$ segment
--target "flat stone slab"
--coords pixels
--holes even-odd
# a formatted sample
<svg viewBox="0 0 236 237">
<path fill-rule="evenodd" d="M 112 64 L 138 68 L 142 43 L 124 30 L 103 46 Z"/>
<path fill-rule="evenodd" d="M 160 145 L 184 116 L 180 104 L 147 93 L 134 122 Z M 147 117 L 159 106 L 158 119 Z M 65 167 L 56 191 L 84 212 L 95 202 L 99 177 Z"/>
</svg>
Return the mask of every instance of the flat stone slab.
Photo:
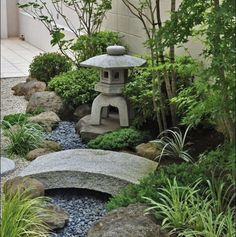
<svg viewBox="0 0 236 237">
<path fill-rule="evenodd" d="M 4 157 L 1 157 L 1 176 L 2 176 L 14 170 L 15 168 L 15 163 L 14 161 Z"/>
<path fill-rule="evenodd" d="M 73 150 L 69 150 L 52 153 L 39 157 L 35 160 L 24 170 L 20 174 L 20 176 L 27 176 L 35 178 L 42 182 L 45 185 L 45 189 L 68 188 L 78 188 L 94 190 L 114 195 L 119 192 L 122 188 L 131 183 L 136 185 L 143 177 L 156 170 L 157 163 L 144 158 L 126 153 L 108 151 L 87 149 L 75 149 Z"/>
<path fill-rule="evenodd" d="M 80 119 L 78 123 L 76 125 L 76 129 L 79 133 L 83 141 L 88 141 L 95 138 L 99 135 L 116 130 L 120 128 L 120 124 L 118 115 L 110 114 L 108 119 L 102 118 L 101 121 L 101 125 L 91 125 L 90 118 L 91 120 L 91 115 L 88 115 Z"/>
</svg>

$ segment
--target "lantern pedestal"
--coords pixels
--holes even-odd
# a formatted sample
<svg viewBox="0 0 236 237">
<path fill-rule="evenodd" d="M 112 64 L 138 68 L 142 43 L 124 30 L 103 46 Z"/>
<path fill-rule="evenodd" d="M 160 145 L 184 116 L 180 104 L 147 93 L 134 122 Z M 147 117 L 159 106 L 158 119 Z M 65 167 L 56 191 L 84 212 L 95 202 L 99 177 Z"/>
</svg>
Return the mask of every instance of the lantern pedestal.
<svg viewBox="0 0 236 237">
<path fill-rule="evenodd" d="M 92 107 L 91 118 L 90 123 L 91 121 L 91 125 L 101 125 L 101 121 L 102 115 L 108 117 L 108 113 L 107 108 L 108 106 L 112 106 L 118 108 L 120 121 L 120 126 L 123 127 L 129 127 L 129 123 L 128 108 L 126 100 L 122 96 L 116 95 L 109 95 L 101 94 L 97 96 L 93 102 Z"/>
</svg>

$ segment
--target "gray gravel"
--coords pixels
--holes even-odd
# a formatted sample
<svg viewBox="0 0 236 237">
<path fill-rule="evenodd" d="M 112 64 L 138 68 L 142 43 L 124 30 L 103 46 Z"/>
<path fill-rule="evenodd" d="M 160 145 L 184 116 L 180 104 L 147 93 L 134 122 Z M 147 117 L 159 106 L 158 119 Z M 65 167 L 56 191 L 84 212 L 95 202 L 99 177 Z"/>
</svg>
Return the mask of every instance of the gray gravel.
<svg viewBox="0 0 236 237">
<path fill-rule="evenodd" d="M 51 140 L 58 142 L 61 146 L 63 151 L 64 150 L 75 149 L 82 148 L 86 148 L 86 147 L 85 143 L 84 145 L 80 137 L 76 132 L 75 128 L 75 124 L 74 122 L 62 121 L 63 122 L 59 122 L 58 127 L 51 132 L 49 133 L 45 133 L 45 134 L 44 138 L 50 140 Z"/>
<path fill-rule="evenodd" d="M 5 115 L 17 113 L 21 113 L 25 111 L 28 102 L 25 100 L 23 96 L 15 96 L 14 97 L 13 92 L 11 89 L 13 86 L 21 82 L 25 82 L 26 81 L 26 77 L 22 77 L 18 78 L 10 78 L 0 79 L 1 95 L 1 117 L 2 119 Z"/>
<path fill-rule="evenodd" d="M 94 192 L 87 193 L 87 192 L 80 190 L 58 190 L 56 191 L 51 191 L 51 194 L 48 194 L 54 204 L 58 205 L 69 213 L 70 217 L 69 222 L 65 228 L 56 232 L 51 235 L 51 237 L 85 237 L 88 231 L 92 224 L 106 214 L 107 212 L 105 208 L 105 204 L 108 199 L 108 195 L 99 194 Z"/>
</svg>

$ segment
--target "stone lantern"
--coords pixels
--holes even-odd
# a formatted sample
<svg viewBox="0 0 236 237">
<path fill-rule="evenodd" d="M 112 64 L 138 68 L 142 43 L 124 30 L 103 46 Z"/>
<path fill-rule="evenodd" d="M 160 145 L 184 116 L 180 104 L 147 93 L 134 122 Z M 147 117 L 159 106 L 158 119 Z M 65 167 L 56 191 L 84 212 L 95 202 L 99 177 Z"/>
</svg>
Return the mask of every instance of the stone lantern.
<svg viewBox="0 0 236 237">
<path fill-rule="evenodd" d="M 129 127 L 129 116 L 127 103 L 125 99 L 122 95 L 125 83 L 128 78 L 128 69 L 131 68 L 143 65 L 146 61 L 143 59 L 127 55 L 125 55 L 125 48 L 122 46 L 108 46 L 107 49 L 107 54 L 102 55 L 93 57 L 81 63 L 80 65 L 86 67 L 91 67 L 100 68 L 100 82 L 96 83 L 95 90 L 102 93 L 97 96 L 93 102 L 90 123 L 92 125 L 101 125 L 101 117 L 108 117 L 108 108 L 110 105 L 114 107 L 118 108 L 121 127 Z"/>
</svg>

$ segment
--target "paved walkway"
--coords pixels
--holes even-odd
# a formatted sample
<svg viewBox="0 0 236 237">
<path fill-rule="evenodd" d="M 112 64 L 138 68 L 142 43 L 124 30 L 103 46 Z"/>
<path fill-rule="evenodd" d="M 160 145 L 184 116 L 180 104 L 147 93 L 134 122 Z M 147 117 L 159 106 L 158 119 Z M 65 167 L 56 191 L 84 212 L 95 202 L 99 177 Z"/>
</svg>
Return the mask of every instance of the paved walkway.
<svg viewBox="0 0 236 237">
<path fill-rule="evenodd" d="M 1 78 L 2 78 L 24 77 L 29 75 L 29 66 L 32 61 L 34 57 L 42 52 L 41 50 L 29 44 L 28 43 L 17 38 L 10 38 L 5 40 L 1 40 Z"/>
</svg>

